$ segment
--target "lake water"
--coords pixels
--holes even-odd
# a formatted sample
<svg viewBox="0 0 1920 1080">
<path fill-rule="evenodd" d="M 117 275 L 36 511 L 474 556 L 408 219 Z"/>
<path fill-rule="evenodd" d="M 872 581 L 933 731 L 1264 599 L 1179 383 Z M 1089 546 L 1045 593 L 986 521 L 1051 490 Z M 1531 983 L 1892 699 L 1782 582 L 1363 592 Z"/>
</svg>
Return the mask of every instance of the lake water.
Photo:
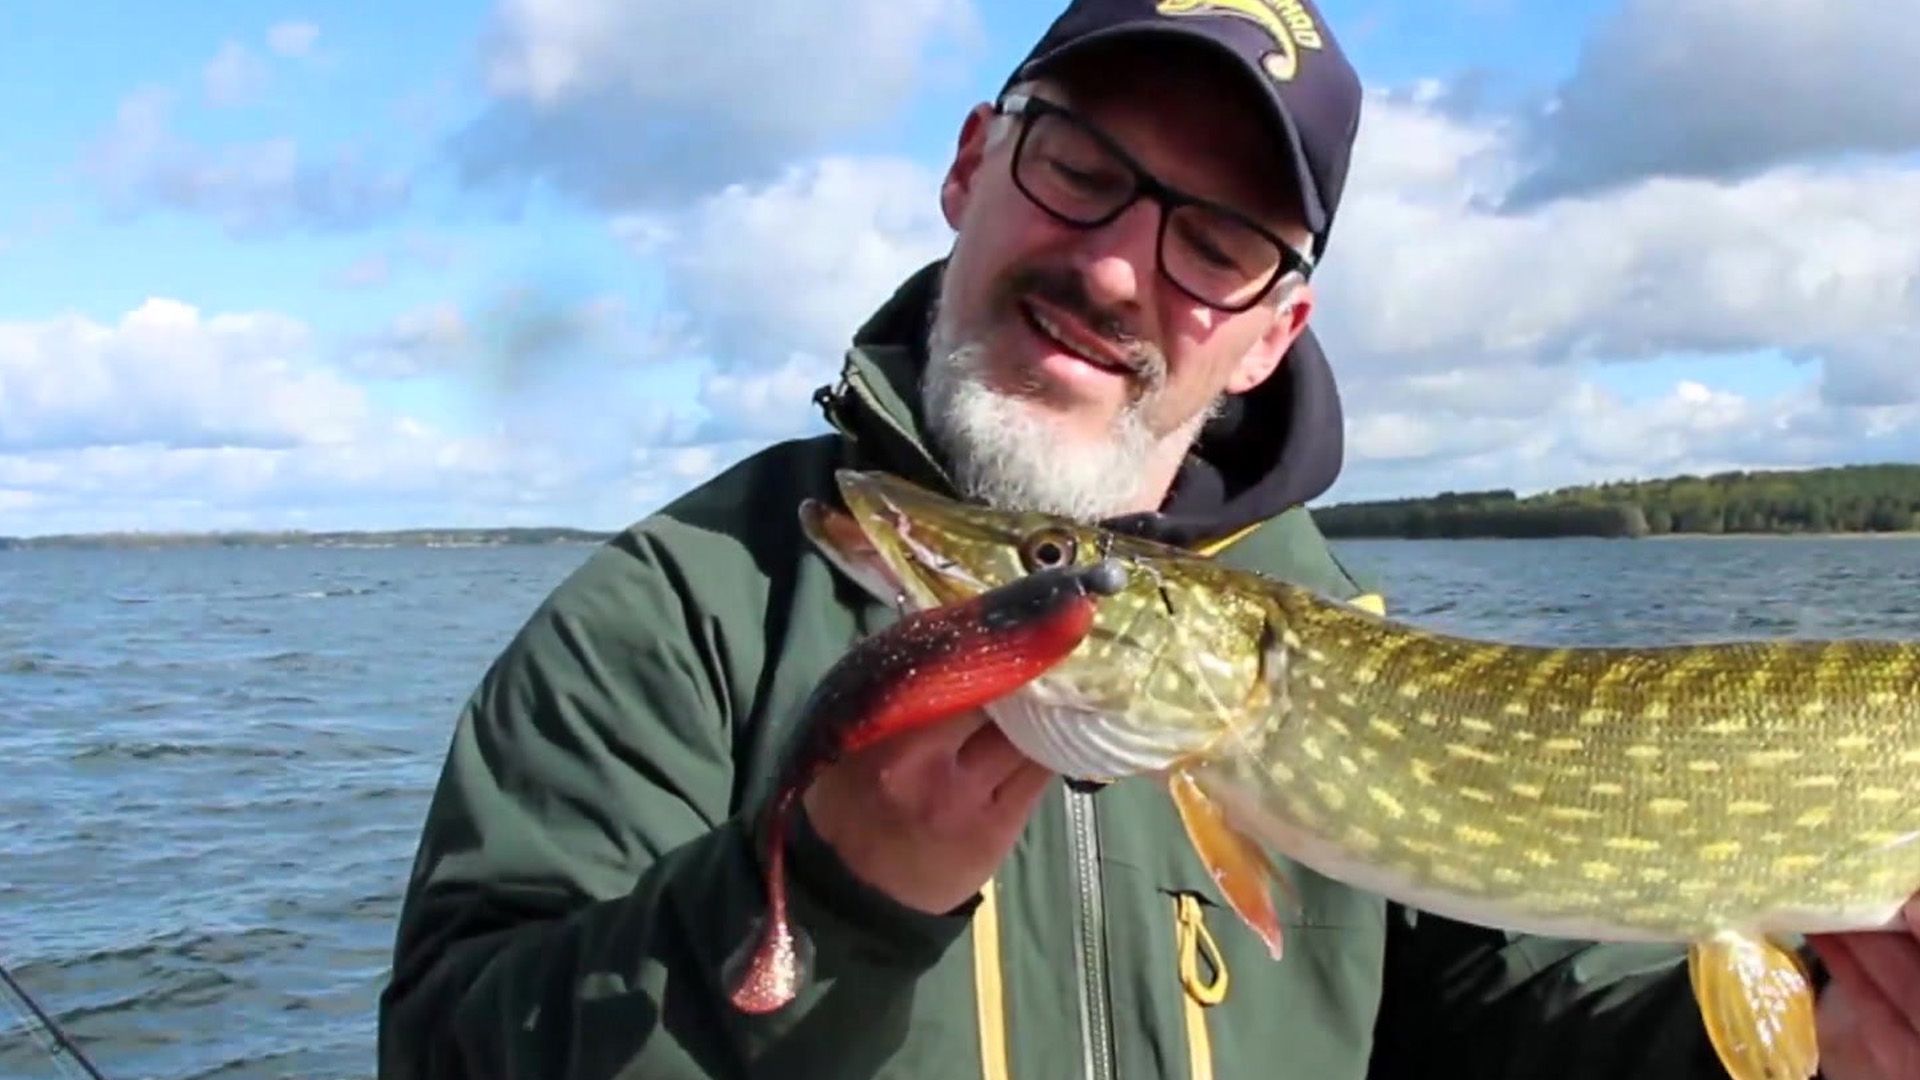
<svg viewBox="0 0 1920 1080">
<path fill-rule="evenodd" d="M 588 553 L 583 546 L 422 549 L 236 549 L 139 552 L 15 551 L 0 556 L 0 957 L 109 1077 L 364 1077 L 372 1074 L 375 999 L 385 979 L 392 928 L 416 836 L 456 711 L 487 663 L 542 596 Z M 1614 643 L 1766 636 L 1920 636 L 1920 538 L 1352 542 L 1337 546 L 1347 562 L 1384 582 L 1395 614 L 1449 630 L 1547 642 Z M 0 1008 L 0 1077 L 58 1077 L 17 1016 Z"/>
</svg>

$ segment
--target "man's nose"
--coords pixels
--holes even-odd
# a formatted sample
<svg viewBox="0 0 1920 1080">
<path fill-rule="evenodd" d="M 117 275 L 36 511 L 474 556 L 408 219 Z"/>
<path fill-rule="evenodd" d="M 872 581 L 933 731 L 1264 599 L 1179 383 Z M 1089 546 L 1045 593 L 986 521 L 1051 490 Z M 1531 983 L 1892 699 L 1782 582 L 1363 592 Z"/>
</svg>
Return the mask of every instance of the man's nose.
<svg viewBox="0 0 1920 1080">
<path fill-rule="evenodd" d="M 1109 223 L 1086 232 L 1081 245 L 1083 278 L 1093 303 L 1102 307 L 1135 303 L 1150 286 L 1156 267 L 1160 206 L 1148 199 L 1140 199 Z"/>
</svg>

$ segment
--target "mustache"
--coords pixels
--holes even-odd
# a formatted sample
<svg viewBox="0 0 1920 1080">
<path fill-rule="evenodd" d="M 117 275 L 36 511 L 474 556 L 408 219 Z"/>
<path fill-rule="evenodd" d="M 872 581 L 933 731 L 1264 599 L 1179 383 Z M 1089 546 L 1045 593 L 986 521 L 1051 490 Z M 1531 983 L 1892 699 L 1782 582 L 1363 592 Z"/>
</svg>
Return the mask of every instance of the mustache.
<svg viewBox="0 0 1920 1080">
<path fill-rule="evenodd" d="M 1002 298 L 1003 309 L 1011 312 L 1022 298 L 1030 296 L 1041 299 L 1073 315 L 1090 330 L 1113 345 L 1131 360 L 1131 365 L 1143 381 L 1156 384 L 1163 379 L 1166 368 L 1162 351 L 1138 332 L 1131 319 L 1119 313 L 1102 309 L 1089 297 L 1082 276 L 1070 270 L 1033 266 L 1014 271 L 1006 280 Z"/>
</svg>

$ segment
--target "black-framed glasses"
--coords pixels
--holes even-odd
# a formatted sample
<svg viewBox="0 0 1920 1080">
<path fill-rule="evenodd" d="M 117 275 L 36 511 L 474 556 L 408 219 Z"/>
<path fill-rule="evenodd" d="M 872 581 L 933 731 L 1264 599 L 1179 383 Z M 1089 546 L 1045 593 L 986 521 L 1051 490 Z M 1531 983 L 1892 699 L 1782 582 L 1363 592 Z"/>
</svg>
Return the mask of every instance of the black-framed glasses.
<svg viewBox="0 0 1920 1080">
<path fill-rule="evenodd" d="M 1158 269 L 1177 287 L 1198 301 L 1226 312 L 1244 312 L 1260 302 L 1279 279 L 1290 271 L 1309 276 L 1313 261 L 1265 227 L 1231 207 L 1174 189 L 1147 171 L 1109 135 L 1064 106 L 1028 95 L 1013 93 L 1002 96 L 996 111 L 1018 117 L 1021 125 L 1010 166 L 1015 184 L 1030 200 L 1060 222 L 1088 229 L 1110 223 L 1142 196 L 1154 199 L 1161 207 L 1157 244 Z"/>
</svg>

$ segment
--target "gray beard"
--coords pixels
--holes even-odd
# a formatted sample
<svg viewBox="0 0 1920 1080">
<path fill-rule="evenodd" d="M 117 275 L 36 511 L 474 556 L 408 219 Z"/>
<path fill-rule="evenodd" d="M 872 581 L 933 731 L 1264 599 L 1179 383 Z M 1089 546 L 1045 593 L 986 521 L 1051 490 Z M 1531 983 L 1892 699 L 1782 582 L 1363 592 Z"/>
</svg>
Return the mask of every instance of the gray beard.
<svg viewBox="0 0 1920 1080">
<path fill-rule="evenodd" d="M 1145 469 L 1161 444 L 1145 418 L 1158 387 L 1153 386 L 1119 413 L 1106 439 L 1070 443 L 1022 393 L 998 393 L 987 384 L 984 345 L 950 342 L 937 314 L 928 336 L 928 362 L 921 384 L 922 404 L 931 439 L 944 455 L 958 493 L 999 509 L 1050 513 L 1089 523 L 1136 510 Z M 1212 410 L 1203 411 L 1171 436 L 1189 443 Z"/>
<path fill-rule="evenodd" d="M 1111 438 L 1064 447 L 1062 437 L 1027 400 L 994 391 L 983 381 L 981 346 L 973 345 L 931 355 L 923 383 L 923 400 L 931 437 L 944 454 L 960 494 L 1000 509 L 1046 512 L 1089 523 L 1128 511 L 1138 498 L 1138 484 L 1154 441 L 1132 407 L 1119 418 Z"/>
</svg>

